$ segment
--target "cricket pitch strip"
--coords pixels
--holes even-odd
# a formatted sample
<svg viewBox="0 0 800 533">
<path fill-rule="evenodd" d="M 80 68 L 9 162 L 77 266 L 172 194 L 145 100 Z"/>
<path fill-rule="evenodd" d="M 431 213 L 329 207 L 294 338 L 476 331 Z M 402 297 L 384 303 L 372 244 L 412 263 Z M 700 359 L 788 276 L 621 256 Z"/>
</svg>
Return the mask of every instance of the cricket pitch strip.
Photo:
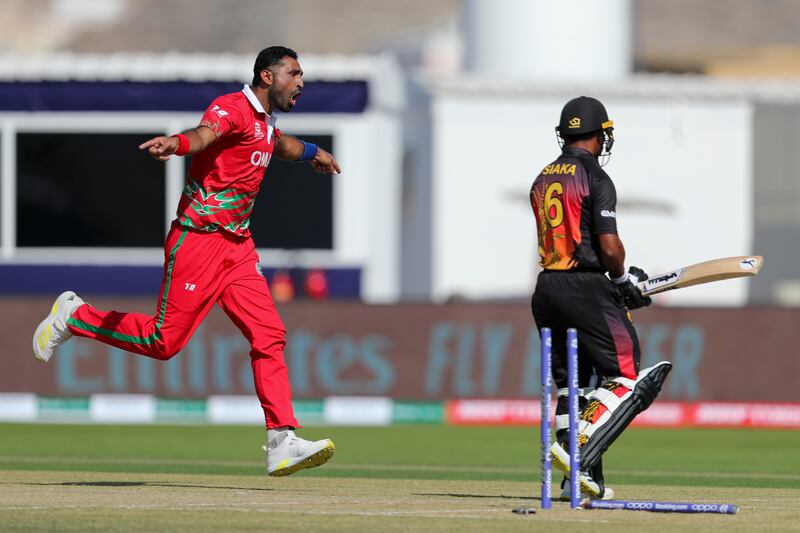
<svg viewBox="0 0 800 533">
<path fill-rule="evenodd" d="M 301 475 L 284 478 L 131 473 L 31 471 L 3 471 L 0 480 L 0 522 L 4 531 L 58 530 L 63 531 L 137 531 L 168 530 L 217 531 L 250 530 L 283 527 L 329 531 L 405 530 L 424 531 L 530 531 L 577 530 L 593 523 L 611 525 L 615 531 L 640 531 L 646 528 L 661 531 L 719 531 L 730 528 L 741 530 L 800 531 L 800 501 L 797 490 L 787 489 L 621 485 L 614 488 L 626 498 L 677 501 L 730 501 L 742 506 L 738 516 L 704 515 L 669 515 L 620 511 L 570 510 L 568 503 L 555 502 L 552 511 L 539 510 L 538 484 L 507 481 L 493 481 L 374 479 Z M 524 506 L 537 510 L 533 515 L 514 514 L 511 510 Z"/>
</svg>

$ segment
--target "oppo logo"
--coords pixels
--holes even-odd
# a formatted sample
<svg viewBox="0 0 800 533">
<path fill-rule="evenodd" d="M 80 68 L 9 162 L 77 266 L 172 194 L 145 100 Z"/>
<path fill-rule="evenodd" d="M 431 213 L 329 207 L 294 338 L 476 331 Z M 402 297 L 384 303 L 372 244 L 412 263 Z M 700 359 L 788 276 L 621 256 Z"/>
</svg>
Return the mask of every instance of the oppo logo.
<svg viewBox="0 0 800 533">
<path fill-rule="evenodd" d="M 649 510 L 653 508 L 654 504 L 650 502 L 634 502 L 627 504 L 627 508 L 634 510 Z"/>
<path fill-rule="evenodd" d="M 271 154 L 267 152 L 258 151 L 254 151 L 251 155 L 250 161 L 252 165 L 262 167 L 267 167 L 268 163 L 269 163 Z"/>
<path fill-rule="evenodd" d="M 722 508 L 718 505 L 714 504 L 693 504 L 691 507 L 692 510 L 703 512 L 712 511 L 716 511 Z"/>
</svg>

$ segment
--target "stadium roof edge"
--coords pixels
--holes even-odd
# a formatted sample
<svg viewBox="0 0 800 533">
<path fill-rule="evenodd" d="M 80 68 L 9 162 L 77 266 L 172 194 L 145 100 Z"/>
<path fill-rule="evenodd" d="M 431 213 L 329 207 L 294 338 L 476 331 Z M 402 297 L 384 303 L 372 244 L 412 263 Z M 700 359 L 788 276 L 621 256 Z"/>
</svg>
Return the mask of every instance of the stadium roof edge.
<svg viewBox="0 0 800 533">
<path fill-rule="evenodd" d="M 63 53 L 29 55 L 0 54 L 0 81 L 68 81 L 72 80 L 89 81 L 156 81 L 175 80 L 198 81 L 249 81 L 252 77 L 252 71 L 255 55 L 222 54 L 144 53 L 82 54 L 63 52 Z M 390 54 L 376 55 L 305 55 L 300 58 L 306 79 L 325 81 L 368 79 L 385 70 L 399 68 Z"/>
<path fill-rule="evenodd" d="M 512 80 L 497 80 L 488 83 L 486 78 L 472 75 L 462 75 L 457 77 L 434 79 L 419 77 L 416 81 L 429 89 L 433 94 L 484 98 L 487 90 L 501 92 L 505 98 L 552 97 L 562 99 L 565 95 L 590 94 L 599 98 L 636 98 L 680 100 L 742 100 L 775 104 L 800 102 L 800 80 L 788 78 L 758 79 L 734 79 L 713 77 L 691 74 L 636 74 L 622 80 Z"/>
<path fill-rule="evenodd" d="M 113 81 L 146 82 L 180 81 L 193 82 L 251 82 L 255 55 L 225 54 L 141 53 L 83 54 L 65 52 L 50 54 L 28 55 L 0 54 L 0 82 L 30 82 L 63 81 L 106 82 Z M 304 55 L 300 57 L 305 81 L 316 82 L 366 81 L 369 86 L 371 108 L 394 112 L 405 108 L 405 90 L 404 73 L 392 54 L 373 55 Z"/>
</svg>

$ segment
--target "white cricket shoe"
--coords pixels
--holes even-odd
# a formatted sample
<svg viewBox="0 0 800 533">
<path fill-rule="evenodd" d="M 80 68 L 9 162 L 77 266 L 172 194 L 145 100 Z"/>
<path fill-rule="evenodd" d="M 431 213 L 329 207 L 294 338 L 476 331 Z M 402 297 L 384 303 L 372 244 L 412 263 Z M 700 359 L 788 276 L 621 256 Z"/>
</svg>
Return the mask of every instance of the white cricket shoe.
<svg viewBox="0 0 800 533">
<path fill-rule="evenodd" d="M 335 451 L 335 444 L 329 439 L 310 441 L 297 437 L 293 431 L 287 430 L 269 442 L 268 446 L 261 446 L 267 452 L 267 469 L 268 475 L 276 477 L 288 476 L 300 470 L 319 466 L 327 462 L 333 455 Z"/>
<path fill-rule="evenodd" d="M 570 478 L 570 462 L 569 453 L 558 443 L 554 443 L 551 447 L 551 452 L 553 465 L 563 472 L 566 477 Z M 587 472 L 579 472 L 579 483 L 581 488 L 581 492 L 589 495 L 595 498 L 603 498 L 602 490 L 598 484 L 591 478 Z"/>
<path fill-rule="evenodd" d="M 607 486 L 604 489 L 603 495 L 601 497 L 597 497 L 590 494 L 588 499 L 597 500 L 613 500 L 615 494 L 613 489 Z M 571 491 L 570 486 L 568 478 L 563 486 L 562 491 L 558 499 L 561 501 L 565 501 L 567 502 L 571 501 Z"/>
<path fill-rule="evenodd" d="M 85 302 L 72 291 L 67 291 L 58 296 L 54 303 L 48 316 L 36 328 L 33 338 L 33 349 L 35 357 L 42 362 L 46 362 L 50 360 L 56 347 L 70 339 L 72 335 L 67 326 L 67 321 L 74 310 Z"/>
</svg>

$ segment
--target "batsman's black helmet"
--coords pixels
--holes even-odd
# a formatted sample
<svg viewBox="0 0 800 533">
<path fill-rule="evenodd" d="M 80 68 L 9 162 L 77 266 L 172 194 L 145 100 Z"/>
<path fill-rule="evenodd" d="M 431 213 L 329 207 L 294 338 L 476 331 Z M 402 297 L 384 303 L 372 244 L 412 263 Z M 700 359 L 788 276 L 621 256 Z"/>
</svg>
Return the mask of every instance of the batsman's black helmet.
<svg viewBox="0 0 800 533">
<path fill-rule="evenodd" d="M 559 123 L 556 129 L 558 133 L 562 138 L 566 137 L 586 134 L 591 132 L 613 128 L 614 124 L 609 118 L 606 109 L 600 101 L 594 98 L 585 96 L 581 96 L 567 102 L 562 110 Z"/>
</svg>

